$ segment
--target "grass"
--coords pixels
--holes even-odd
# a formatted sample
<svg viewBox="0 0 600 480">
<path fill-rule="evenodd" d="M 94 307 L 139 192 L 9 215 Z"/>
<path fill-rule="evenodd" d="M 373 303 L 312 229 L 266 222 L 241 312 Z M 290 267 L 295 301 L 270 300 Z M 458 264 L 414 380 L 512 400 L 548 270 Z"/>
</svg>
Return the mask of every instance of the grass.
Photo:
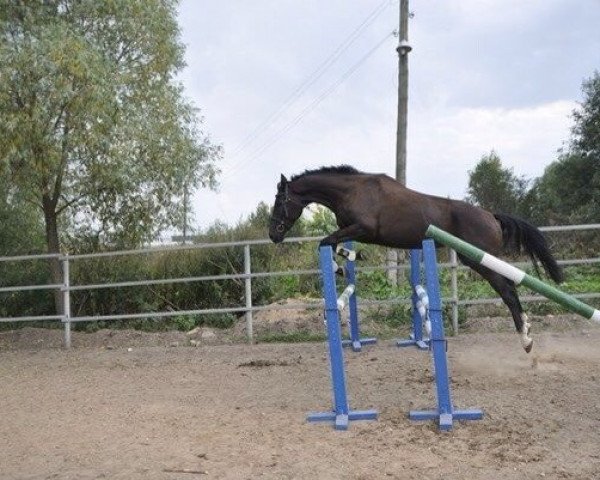
<svg viewBox="0 0 600 480">
<path fill-rule="evenodd" d="M 409 298 L 410 292 L 408 281 L 402 281 L 400 287 L 393 287 L 389 282 L 384 272 L 377 272 L 361 273 L 357 281 L 357 293 L 361 299 L 369 299 L 382 300 L 398 298 Z M 569 294 L 600 292 L 600 265 L 587 265 L 585 266 L 570 266 L 565 269 L 566 281 L 557 287 Z M 459 269 L 457 273 L 458 295 L 459 300 L 495 299 L 499 297 L 492 287 L 477 274 L 467 269 Z M 384 306 L 367 311 L 365 316 L 371 320 L 397 327 L 410 322 L 410 307 L 406 304 Z M 562 306 L 550 301 L 541 302 L 527 302 L 527 311 L 537 315 L 560 314 L 566 311 Z M 442 297 L 447 298 L 452 297 L 451 283 L 451 271 L 443 268 L 440 272 L 440 280 Z M 467 314 L 466 308 L 462 306 L 459 310 L 459 323 L 465 322 Z M 447 321 L 451 316 L 451 305 L 447 302 L 444 306 L 444 317 Z M 521 286 L 518 290 L 521 296 L 537 294 Z M 600 299 L 583 300 L 596 308 L 600 305 Z M 543 281 L 553 284 L 552 280 L 542 277 Z"/>
<path fill-rule="evenodd" d="M 323 342 L 327 340 L 325 333 L 300 332 L 280 333 L 268 333 L 256 336 L 256 343 L 295 343 L 318 342 Z"/>
</svg>

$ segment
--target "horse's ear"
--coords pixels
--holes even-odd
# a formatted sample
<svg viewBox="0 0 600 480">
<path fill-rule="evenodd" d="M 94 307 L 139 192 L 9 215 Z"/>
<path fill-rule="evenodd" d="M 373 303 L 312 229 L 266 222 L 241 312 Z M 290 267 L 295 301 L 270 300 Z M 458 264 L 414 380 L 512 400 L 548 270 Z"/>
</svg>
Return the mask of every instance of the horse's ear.
<svg viewBox="0 0 600 480">
<path fill-rule="evenodd" d="M 282 174 L 281 175 L 280 181 L 281 185 L 286 185 L 284 184 L 288 183 L 288 181 L 286 177 Z"/>
</svg>

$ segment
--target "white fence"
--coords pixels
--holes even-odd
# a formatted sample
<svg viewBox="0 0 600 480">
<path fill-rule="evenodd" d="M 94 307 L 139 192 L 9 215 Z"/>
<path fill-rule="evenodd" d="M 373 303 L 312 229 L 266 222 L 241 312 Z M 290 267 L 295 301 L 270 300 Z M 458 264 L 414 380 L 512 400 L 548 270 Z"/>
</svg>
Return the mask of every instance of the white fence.
<svg viewBox="0 0 600 480">
<path fill-rule="evenodd" d="M 233 242 L 170 246 L 145 249 L 73 255 L 28 255 L 8 257 L 0 257 L 0 262 L 11 262 L 40 261 L 57 258 L 62 266 L 63 282 L 59 284 L 27 285 L 10 286 L 0 288 L 0 293 L 18 292 L 40 290 L 57 290 L 61 292 L 64 308 L 63 314 L 34 316 L 0 317 L 0 322 L 61 321 L 64 326 L 64 344 L 68 349 L 71 345 L 71 325 L 76 322 L 150 318 L 163 318 L 177 316 L 228 313 L 245 313 L 248 341 L 253 342 L 253 312 L 264 310 L 283 310 L 287 308 L 316 308 L 314 303 L 289 306 L 281 305 L 252 305 L 252 282 L 253 278 L 298 275 L 318 275 L 318 269 L 294 270 L 275 272 L 252 272 L 252 246 L 271 244 L 270 240 L 250 240 Z M 139 286 L 161 285 L 194 282 L 217 281 L 224 280 L 244 280 L 244 300 L 239 306 L 207 309 L 143 312 L 93 316 L 75 316 L 71 314 L 71 293 L 76 291 Z M 71 263 L 79 260 L 165 252 L 226 247 L 238 247 L 244 250 L 244 272 L 236 274 L 212 275 L 192 277 L 174 278 L 78 285 L 72 285 L 70 271 Z M 476 299 L 460 299 L 458 293 L 458 268 L 465 268 L 458 263 L 456 252 L 450 251 L 450 262 L 440 264 L 440 268 L 449 268 L 451 272 L 451 297 L 442 299 L 452 305 L 452 321 L 454 333 L 458 334 L 458 307 L 463 305 L 490 304 L 500 303 L 500 298 Z M 600 230 L 600 224 L 551 227 L 541 227 L 542 231 L 553 231 Z M 558 264 L 565 265 L 600 264 L 600 257 L 579 259 L 559 260 Z M 359 306 L 365 306 L 398 303 L 408 303 L 408 299 L 394 299 L 378 301 L 359 299 Z M 408 264 L 403 263 L 395 267 L 365 267 L 356 269 L 360 271 L 398 269 L 402 270 L 408 268 Z M 312 242 L 316 244 L 322 237 L 301 237 L 284 240 L 289 243 Z M 600 298 L 600 292 L 589 292 L 572 296 L 583 299 Z M 546 301 L 542 296 L 522 296 L 521 301 Z M 517 267 L 527 265 L 516 263 Z"/>
</svg>

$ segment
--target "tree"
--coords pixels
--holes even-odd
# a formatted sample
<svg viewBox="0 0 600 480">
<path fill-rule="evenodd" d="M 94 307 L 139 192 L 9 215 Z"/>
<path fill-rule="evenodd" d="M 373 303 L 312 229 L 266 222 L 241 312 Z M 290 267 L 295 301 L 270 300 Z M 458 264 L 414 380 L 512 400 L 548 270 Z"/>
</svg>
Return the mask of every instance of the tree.
<svg viewBox="0 0 600 480">
<path fill-rule="evenodd" d="M 0 256 L 10 256 L 20 254 L 32 254 L 44 252 L 44 230 L 40 216 L 34 205 L 25 202 L 6 176 L 0 175 Z M 6 287 L 18 285 L 33 285 L 48 282 L 48 269 L 46 263 L 38 261 L 0 262 L 0 287 Z M 0 317 L 7 317 L 23 315 L 34 315 L 42 310 L 45 304 L 51 308 L 52 297 L 45 292 L 36 291 L 22 292 L 0 293 Z"/>
<path fill-rule="evenodd" d="M 539 222 L 552 224 L 597 222 L 600 217 L 600 74 L 596 72 L 591 78 L 583 82 L 582 90 L 584 98 L 580 108 L 572 113 L 575 123 L 572 129 L 572 136 L 567 151 L 562 153 L 557 161 L 550 164 L 545 170 L 543 176 L 537 179 L 532 189 L 534 199 L 532 203 L 535 217 Z"/>
<path fill-rule="evenodd" d="M 0 15 L 0 174 L 9 176 L 22 196 L 39 207 L 43 213 L 48 252 L 61 251 L 61 232 L 94 232 L 106 241 L 131 246 L 155 238 L 160 231 L 172 225 L 182 225 L 184 188 L 214 187 L 217 171 L 215 164 L 221 153 L 201 131 L 196 109 L 184 99 L 181 85 L 175 81 L 175 74 L 184 67 L 183 50 L 176 21 L 176 0 L 118 0 L 107 2 L 88 0 L 13 0 L 3 4 Z M 53 268 L 53 280 L 61 278 L 57 262 Z"/>
<path fill-rule="evenodd" d="M 527 200 L 528 180 L 523 177 L 519 177 L 514 174 L 513 169 L 503 169 L 499 156 L 492 150 L 490 154 L 482 156 L 474 170 L 469 171 L 469 184 L 467 201 L 493 212 L 506 212 L 528 217 L 528 204 Z"/>
<path fill-rule="evenodd" d="M 330 234 L 338 228 L 335 215 L 328 209 L 320 205 L 315 205 L 308 220 L 306 222 L 306 230 L 308 235 L 313 236 L 325 236 Z"/>
<path fill-rule="evenodd" d="M 574 153 L 562 154 L 559 159 L 548 166 L 541 177 L 536 180 L 532 189 L 532 203 L 533 217 L 536 222 L 546 224 L 571 224 L 595 222 L 600 218 L 600 177 L 597 172 L 600 166 L 592 157 Z"/>
<path fill-rule="evenodd" d="M 39 215 L 34 206 L 25 202 L 14 188 L 12 188 L 6 177 L 0 176 L 0 226 L 0 256 L 6 256 L 27 253 L 38 253 L 43 250 L 44 229 Z"/>
<path fill-rule="evenodd" d="M 575 123 L 573 128 L 572 149 L 573 150 L 587 157 L 593 157 L 597 162 L 600 158 L 600 72 L 596 71 L 591 78 L 583 81 L 582 90 L 584 98 L 580 109 L 573 112 L 573 116 Z M 598 173 L 597 169 L 594 173 Z"/>
</svg>

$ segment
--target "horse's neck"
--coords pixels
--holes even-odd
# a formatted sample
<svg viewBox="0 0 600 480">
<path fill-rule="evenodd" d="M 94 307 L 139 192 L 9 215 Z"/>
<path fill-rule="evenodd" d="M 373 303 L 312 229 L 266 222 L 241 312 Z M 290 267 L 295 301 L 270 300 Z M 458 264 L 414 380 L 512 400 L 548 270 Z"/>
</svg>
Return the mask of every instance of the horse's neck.
<svg viewBox="0 0 600 480">
<path fill-rule="evenodd" d="M 293 189 L 299 194 L 306 203 L 318 203 L 334 211 L 342 200 L 343 196 L 347 190 L 346 182 L 342 178 L 322 175 L 312 175 L 298 179 Z"/>
</svg>

